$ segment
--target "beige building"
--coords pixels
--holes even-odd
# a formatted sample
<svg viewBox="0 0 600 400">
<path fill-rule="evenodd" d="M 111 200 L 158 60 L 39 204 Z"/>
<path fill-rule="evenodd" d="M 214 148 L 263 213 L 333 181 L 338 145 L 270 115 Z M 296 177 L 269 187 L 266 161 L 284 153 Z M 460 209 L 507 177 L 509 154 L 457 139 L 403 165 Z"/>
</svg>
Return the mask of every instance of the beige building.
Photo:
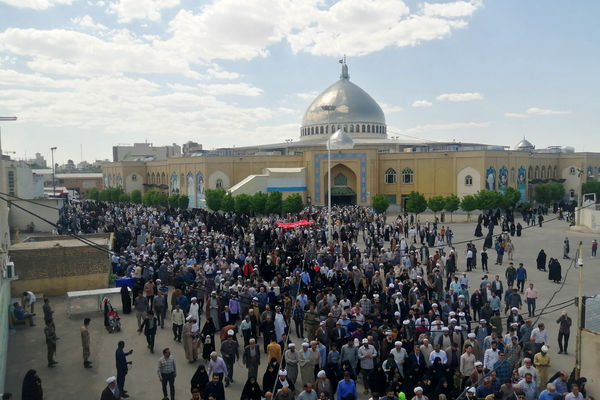
<svg viewBox="0 0 600 400">
<path fill-rule="evenodd" d="M 327 140 L 334 131 L 342 130 L 354 140 L 353 150 L 331 150 L 332 203 L 370 205 L 372 196 L 380 193 L 388 195 L 392 204 L 403 204 L 410 191 L 418 191 L 426 196 L 456 194 L 460 197 L 483 190 L 496 190 L 502 192 L 510 186 L 522 192 L 522 199 L 531 199 L 534 184 L 554 181 L 563 183 L 567 193 L 565 200 L 576 200 L 578 184 L 587 179 L 597 179 L 600 175 L 600 153 L 575 153 L 571 147 L 557 147 L 538 149 L 524 139 L 511 149 L 502 146 L 474 143 L 403 141 L 388 138 L 384 114 L 377 102 L 362 89 L 350 81 L 347 64 L 343 63 L 340 78 L 315 99 L 304 115 L 298 141 L 246 147 L 223 148 L 188 157 L 179 157 L 158 161 L 115 162 L 102 165 L 104 187 L 121 187 L 127 192 L 137 189 L 187 194 L 190 198 L 190 207 L 204 207 L 204 190 L 218 188 L 231 189 L 233 194 L 246 193 L 253 187 L 255 191 L 279 190 L 286 194 L 301 193 L 306 201 L 316 205 L 326 205 L 328 182 L 328 163 Z M 281 179 L 269 181 L 263 177 L 274 167 Z M 285 169 L 289 169 L 289 179 L 285 179 Z"/>
</svg>

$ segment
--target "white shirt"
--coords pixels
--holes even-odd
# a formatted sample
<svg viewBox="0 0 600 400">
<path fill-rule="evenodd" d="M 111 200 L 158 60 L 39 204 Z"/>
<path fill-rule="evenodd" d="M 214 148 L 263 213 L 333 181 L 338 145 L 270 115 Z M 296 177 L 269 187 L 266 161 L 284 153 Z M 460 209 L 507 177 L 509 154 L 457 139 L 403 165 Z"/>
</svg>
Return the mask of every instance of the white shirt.
<svg viewBox="0 0 600 400">
<path fill-rule="evenodd" d="M 494 368 L 494 364 L 498 361 L 498 349 L 494 350 L 492 348 L 485 350 L 483 365 L 484 363 L 484 368 L 491 370 Z"/>
</svg>

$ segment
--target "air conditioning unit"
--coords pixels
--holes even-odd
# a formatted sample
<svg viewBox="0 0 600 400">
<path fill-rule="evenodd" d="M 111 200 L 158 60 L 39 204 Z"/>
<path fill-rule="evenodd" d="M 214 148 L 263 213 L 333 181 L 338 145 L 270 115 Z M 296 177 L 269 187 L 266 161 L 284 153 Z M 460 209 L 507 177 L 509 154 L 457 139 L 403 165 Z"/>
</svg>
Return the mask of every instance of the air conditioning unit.
<svg viewBox="0 0 600 400">
<path fill-rule="evenodd" d="M 13 262 L 8 262 L 6 265 L 6 266 L 3 273 L 3 277 L 7 279 L 16 279 L 17 277 L 15 273 L 15 267 Z"/>
</svg>

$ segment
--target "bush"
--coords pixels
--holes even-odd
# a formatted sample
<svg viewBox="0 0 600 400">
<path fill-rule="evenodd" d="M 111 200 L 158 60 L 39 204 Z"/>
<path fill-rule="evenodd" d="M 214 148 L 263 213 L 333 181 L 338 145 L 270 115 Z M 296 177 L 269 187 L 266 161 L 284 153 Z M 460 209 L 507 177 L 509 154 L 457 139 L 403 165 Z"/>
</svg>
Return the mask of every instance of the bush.
<svg viewBox="0 0 600 400">
<path fill-rule="evenodd" d="M 232 193 L 226 193 L 223 197 L 221 201 L 221 205 L 220 209 L 226 212 L 230 212 L 235 210 L 235 203 L 234 199 L 231 194 Z"/>
<path fill-rule="evenodd" d="M 286 213 L 298 213 L 302 211 L 304 207 L 301 195 L 299 194 L 294 194 L 289 196 L 283 201 L 282 206 L 282 211 Z"/>
<path fill-rule="evenodd" d="M 189 205 L 189 197 L 186 195 L 179 195 L 179 197 L 177 207 L 180 209 L 187 209 Z"/>
<path fill-rule="evenodd" d="M 127 203 L 131 201 L 130 195 L 126 193 L 121 193 L 119 197 L 119 202 L 123 203 Z"/>
<path fill-rule="evenodd" d="M 434 196 L 429 198 L 427 203 L 429 208 L 434 212 L 434 219 L 436 216 L 437 212 L 442 211 L 444 208 L 444 204 L 445 200 L 443 196 L 439 195 L 438 196 Z"/>
<path fill-rule="evenodd" d="M 383 194 L 376 194 L 372 199 L 372 206 L 375 211 L 380 214 L 385 213 L 385 212 L 388 208 L 390 203 L 389 198 L 387 195 Z"/>
<path fill-rule="evenodd" d="M 252 197 L 252 209 L 256 215 L 265 215 L 266 203 L 268 197 L 267 194 L 260 192 L 256 192 Z"/>
<path fill-rule="evenodd" d="M 168 198 L 168 204 L 169 208 L 174 208 L 172 209 L 178 208 L 179 203 L 179 199 L 180 195 L 178 194 L 170 194 Z"/>
<path fill-rule="evenodd" d="M 279 191 L 274 191 L 269 193 L 266 203 L 266 213 L 271 214 L 280 214 L 282 209 L 282 193 Z"/>
<path fill-rule="evenodd" d="M 140 190 L 133 190 L 130 195 L 131 201 L 132 202 L 136 204 L 141 204 L 142 202 L 142 194 Z"/>
<path fill-rule="evenodd" d="M 406 201 L 406 211 L 416 214 L 419 214 L 423 212 L 427 209 L 427 202 L 424 196 L 418 192 L 414 191 L 409 194 L 409 195 Z"/>
<path fill-rule="evenodd" d="M 92 200 L 99 200 L 99 196 L 100 192 L 97 188 L 93 188 L 86 194 L 86 198 Z"/>
<path fill-rule="evenodd" d="M 206 204 L 209 209 L 213 211 L 217 211 L 221 209 L 221 204 L 222 200 L 226 193 L 224 189 L 207 189 L 205 192 L 205 196 Z"/>
<path fill-rule="evenodd" d="M 234 208 L 237 213 L 245 214 L 249 214 L 252 210 L 252 196 L 251 196 L 247 194 L 240 194 L 234 198 Z"/>
</svg>

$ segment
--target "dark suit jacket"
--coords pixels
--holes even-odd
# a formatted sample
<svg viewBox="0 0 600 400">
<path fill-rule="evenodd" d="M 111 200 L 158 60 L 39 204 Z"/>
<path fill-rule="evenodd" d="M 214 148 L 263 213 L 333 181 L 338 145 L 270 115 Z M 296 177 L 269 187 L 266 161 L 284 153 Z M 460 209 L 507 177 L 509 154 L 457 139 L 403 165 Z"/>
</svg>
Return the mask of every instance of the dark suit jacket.
<svg viewBox="0 0 600 400">
<path fill-rule="evenodd" d="M 115 397 L 109 387 L 107 385 L 103 391 L 101 395 L 101 399 L 99 400 L 119 400 L 120 398 L 120 396 Z"/>
<path fill-rule="evenodd" d="M 418 365 L 417 362 L 417 357 L 416 355 L 414 352 L 410 353 L 408 359 L 408 363 L 410 370 L 414 370 L 418 368 L 419 374 L 425 373 L 424 372 L 427 367 L 425 359 L 422 353 L 419 353 L 418 360 Z"/>
</svg>

